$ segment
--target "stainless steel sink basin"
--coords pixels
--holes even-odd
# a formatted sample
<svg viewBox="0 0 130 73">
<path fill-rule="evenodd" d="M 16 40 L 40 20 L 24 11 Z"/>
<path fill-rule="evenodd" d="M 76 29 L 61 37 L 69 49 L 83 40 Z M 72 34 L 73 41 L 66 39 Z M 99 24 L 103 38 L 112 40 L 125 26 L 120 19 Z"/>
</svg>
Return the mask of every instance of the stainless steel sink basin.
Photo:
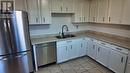
<svg viewBox="0 0 130 73">
<path fill-rule="evenodd" d="M 75 35 L 71 34 L 70 35 L 58 36 L 55 37 L 59 39 L 70 38 L 75 37 Z"/>
</svg>

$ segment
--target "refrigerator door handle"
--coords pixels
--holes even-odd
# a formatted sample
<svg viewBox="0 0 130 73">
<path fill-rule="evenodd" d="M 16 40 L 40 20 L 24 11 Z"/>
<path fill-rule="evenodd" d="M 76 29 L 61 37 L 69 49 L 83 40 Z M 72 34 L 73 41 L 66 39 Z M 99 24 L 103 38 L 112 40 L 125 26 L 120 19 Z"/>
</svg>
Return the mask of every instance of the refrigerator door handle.
<svg viewBox="0 0 130 73">
<path fill-rule="evenodd" d="M 9 60 L 5 57 L 2 57 L 0 60 L 0 61 L 3 60 L 1 61 L 6 61 Z"/>
<path fill-rule="evenodd" d="M 21 54 L 23 55 L 19 55 L 14 58 L 21 58 L 27 55 L 28 54 Z"/>
</svg>

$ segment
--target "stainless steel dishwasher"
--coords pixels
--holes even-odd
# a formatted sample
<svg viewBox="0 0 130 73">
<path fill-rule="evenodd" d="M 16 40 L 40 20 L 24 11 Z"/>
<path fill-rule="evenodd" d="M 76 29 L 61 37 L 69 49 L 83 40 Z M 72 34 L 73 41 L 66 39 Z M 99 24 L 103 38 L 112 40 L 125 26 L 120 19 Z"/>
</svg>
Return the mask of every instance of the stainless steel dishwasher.
<svg viewBox="0 0 130 73">
<path fill-rule="evenodd" d="M 54 42 L 50 42 L 52 43 L 48 43 L 38 44 L 36 46 L 36 56 L 37 62 L 37 66 L 41 66 L 51 63 L 56 62 L 56 54 L 55 56 L 56 52 L 55 54 L 56 50 L 56 43 Z"/>
</svg>

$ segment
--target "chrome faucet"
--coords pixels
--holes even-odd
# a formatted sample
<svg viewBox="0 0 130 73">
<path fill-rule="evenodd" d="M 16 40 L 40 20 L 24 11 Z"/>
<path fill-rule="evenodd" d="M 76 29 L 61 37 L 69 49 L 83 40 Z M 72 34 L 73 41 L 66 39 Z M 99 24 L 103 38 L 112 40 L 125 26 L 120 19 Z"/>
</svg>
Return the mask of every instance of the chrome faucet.
<svg viewBox="0 0 130 73">
<path fill-rule="evenodd" d="M 65 35 L 64 29 L 66 26 L 66 32 L 69 31 L 68 26 L 67 25 L 63 25 L 62 28 L 62 37 L 66 36 Z"/>
</svg>

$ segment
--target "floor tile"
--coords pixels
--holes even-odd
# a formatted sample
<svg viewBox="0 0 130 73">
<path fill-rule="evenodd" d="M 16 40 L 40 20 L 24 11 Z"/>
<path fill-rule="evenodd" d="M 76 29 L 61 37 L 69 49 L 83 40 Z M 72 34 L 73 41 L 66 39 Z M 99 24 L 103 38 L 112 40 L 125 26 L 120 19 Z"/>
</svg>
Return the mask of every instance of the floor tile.
<svg viewBox="0 0 130 73">
<path fill-rule="evenodd" d="M 81 58 L 75 59 L 64 63 L 52 65 L 48 66 L 49 67 L 40 68 L 38 72 L 35 73 L 115 73 L 105 67 L 98 63 L 92 59 L 87 57 L 83 57 Z"/>
</svg>

